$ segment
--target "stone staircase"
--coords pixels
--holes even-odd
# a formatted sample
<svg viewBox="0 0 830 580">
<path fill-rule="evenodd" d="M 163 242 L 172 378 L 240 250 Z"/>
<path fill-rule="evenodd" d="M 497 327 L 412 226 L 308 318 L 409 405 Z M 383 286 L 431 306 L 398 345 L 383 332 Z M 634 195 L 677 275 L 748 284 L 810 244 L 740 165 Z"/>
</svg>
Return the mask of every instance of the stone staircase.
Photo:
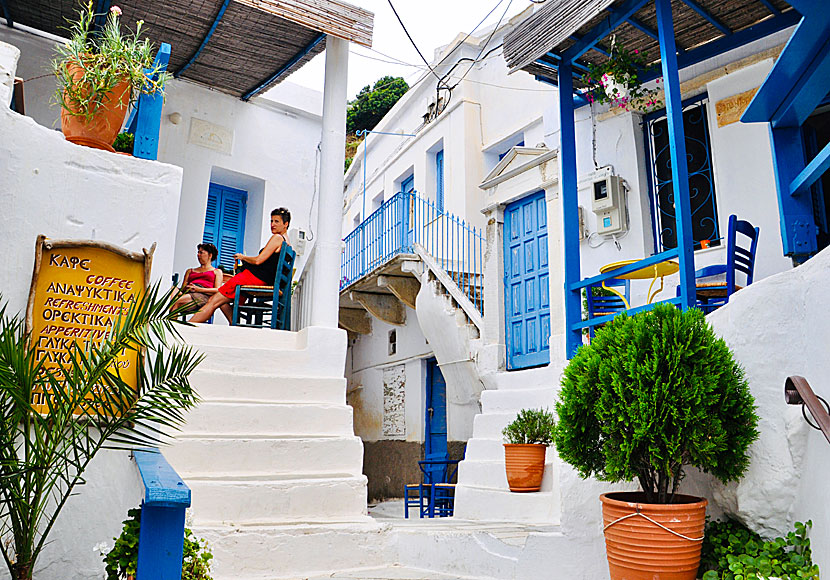
<svg viewBox="0 0 830 580">
<path fill-rule="evenodd" d="M 196 534 L 207 539 L 215 556 L 214 578 L 246 580 L 299 577 L 331 570 L 368 567 L 376 564 L 380 545 L 366 539 L 380 527 L 366 515 L 366 478 L 362 473 L 362 442 L 353 434 L 352 409 L 346 405 L 344 372 L 346 339 L 344 331 L 311 327 L 295 332 L 202 325 L 181 330 L 184 339 L 207 356 L 192 376 L 192 384 L 204 401 L 188 415 L 187 424 L 164 454 L 192 490 L 192 528 Z"/>
<path fill-rule="evenodd" d="M 465 459 L 460 465 L 456 495 L 455 516 L 460 519 L 473 520 L 558 524 L 560 516 L 560 492 L 555 453 L 551 448 L 546 455 L 546 462 L 541 491 L 534 493 L 513 493 L 509 491 L 505 473 L 502 429 L 515 418 L 518 411 L 524 408 L 554 408 L 561 366 L 552 361 L 551 366 L 517 372 L 502 372 L 491 374 L 487 379 L 488 389 L 481 393 L 482 412 L 474 418 L 473 437 L 468 441 Z"/>
</svg>

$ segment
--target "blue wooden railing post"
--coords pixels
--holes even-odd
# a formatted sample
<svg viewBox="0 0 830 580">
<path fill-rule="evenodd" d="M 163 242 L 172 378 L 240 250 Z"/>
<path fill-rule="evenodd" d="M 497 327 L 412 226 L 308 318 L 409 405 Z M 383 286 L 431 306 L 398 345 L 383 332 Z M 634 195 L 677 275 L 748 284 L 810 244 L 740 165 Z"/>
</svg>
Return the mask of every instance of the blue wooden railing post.
<svg viewBox="0 0 830 580">
<path fill-rule="evenodd" d="M 561 175 L 560 182 L 562 202 L 565 290 L 565 345 L 567 356 L 571 358 L 582 343 L 582 332 L 573 326 L 580 322 L 582 317 L 581 290 L 573 289 L 569 286 L 579 281 L 581 276 L 578 222 L 578 193 L 575 128 L 573 99 L 569 97 L 573 92 L 572 63 L 563 59 L 559 67 L 559 73 L 560 147 Z"/>
<path fill-rule="evenodd" d="M 694 258 L 694 243 L 692 233 L 689 181 L 683 121 L 683 114 L 671 0 L 655 0 L 662 68 L 663 74 L 669 138 L 677 233 L 677 244 L 679 263 L 681 307 L 685 310 L 694 306 L 696 301 Z"/>
<path fill-rule="evenodd" d="M 160 127 L 163 101 L 163 97 L 160 91 L 150 95 L 140 94 L 131 118 L 128 122 L 129 131 L 133 133 L 135 137 L 133 155 L 138 158 L 153 160 L 157 160 Z M 165 71 L 169 62 L 172 47 L 167 43 L 162 43 L 156 56 L 154 67 L 161 71 Z"/>
<path fill-rule="evenodd" d="M 138 553 L 137 580 L 181 580 L 182 566 L 185 513 L 191 502 L 191 493 L 189 489 L 157 449 L 134 450 L 133 454 L 141 476 L 145 492 L 142 504 Z"/>
</svg>

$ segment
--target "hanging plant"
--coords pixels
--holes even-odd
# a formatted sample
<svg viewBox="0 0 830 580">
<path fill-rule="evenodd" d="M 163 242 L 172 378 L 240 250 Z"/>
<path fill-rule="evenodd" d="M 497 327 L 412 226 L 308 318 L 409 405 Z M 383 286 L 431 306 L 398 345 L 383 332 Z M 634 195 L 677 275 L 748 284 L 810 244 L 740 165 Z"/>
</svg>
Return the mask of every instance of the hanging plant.
<svg viewBox="0 0 830 580">
<path fill-rule="evenodd" d="M 641 74 L 653 68 L 649 61 L 647 53 L 637 50 L 629 51 L 623 46 L 612 41 L 611 53 L 607 61 L 597 64 L 589 64 L 589 70 L 581 79 L 591 88 L 586 96 L 589 102 L 608 103 L 612 106 L 628 111 L 633 110 L 648 112 L 658 108 L 659 90 L 643 87 L 641 79 Z M 657 79 L 658 84 L 662 79 Z"/>
</svg>

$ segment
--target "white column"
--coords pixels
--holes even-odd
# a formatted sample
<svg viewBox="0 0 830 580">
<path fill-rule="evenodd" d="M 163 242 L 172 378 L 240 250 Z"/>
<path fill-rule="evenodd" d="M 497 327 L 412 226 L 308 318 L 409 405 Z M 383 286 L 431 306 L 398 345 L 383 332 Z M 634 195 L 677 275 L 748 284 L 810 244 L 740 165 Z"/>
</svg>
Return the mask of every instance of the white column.
<svg viewBox="0 0 830 580">
<path fill-rule="evenodd" d="M 348 41 L 329 35 L 326 40 L 326 56 L 324 90 L 320 176 L 320 197 L 318 205 L 317 239 L 312 268 L 313 275 L 311 325 L 336 328 L 338 324 L 342 216 L 345 154 L 345 133 L 347 96 Z"/>
</svg>

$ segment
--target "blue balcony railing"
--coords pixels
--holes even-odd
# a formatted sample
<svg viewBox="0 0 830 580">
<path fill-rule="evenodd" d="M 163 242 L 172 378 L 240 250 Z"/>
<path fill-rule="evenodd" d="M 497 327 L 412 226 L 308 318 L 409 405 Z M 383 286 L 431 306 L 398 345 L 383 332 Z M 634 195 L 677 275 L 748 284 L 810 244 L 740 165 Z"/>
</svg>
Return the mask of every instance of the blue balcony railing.
<svg viewBox="0 0 830 580">
<path fill-rule="evenodd" d="M 399 254 L 414 253 L 416 244 L 432 256 L 479 311 L 483 313 L 483 261 L 485 244 L 483 232 L 450 213 L 438 209 L 434 202 L 420 197 L 416 192 L 400 192 L 385 202 L 344 238 L 344 248 L 341 261 L 341 290 L 352 284 Z"/>
</svg>

